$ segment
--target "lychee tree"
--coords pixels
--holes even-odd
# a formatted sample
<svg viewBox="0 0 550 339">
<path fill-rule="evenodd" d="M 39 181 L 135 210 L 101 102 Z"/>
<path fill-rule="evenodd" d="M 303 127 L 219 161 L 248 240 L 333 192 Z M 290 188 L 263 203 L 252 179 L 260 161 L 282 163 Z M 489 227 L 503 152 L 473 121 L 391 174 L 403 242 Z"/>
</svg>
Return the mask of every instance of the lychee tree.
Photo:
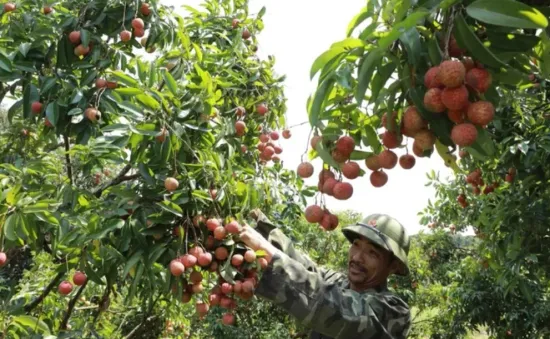
<svg viewBox="0 0 550 339">
<path fill-rule="evenodd" d="M 267 213 L 277 212 L 281 221 L 301 213 L 298 191 L 303 187 L 293 172 L 282 169 L 278 139 L 291 137 L 285 126 L 285 100 L 282 83 L 285 78 L 274 75 L 274 58 L 263 60 L 256 55 L 258 34 L 263 28 L 262 17 L 265 10 L 249 16 L 247 0 L 205 1 L 203 11 L 185 6 L 185 16 L 156 1 L 67 1 L 46 3 L 28 0 L 2 4 L 0 15 L 0 103 L 8 108 L 8 125 L 1 132 L 0 262 L 4 268 L 10 266 L 9 250 L 23 246 L 37 253 L 48 252 L 57 272 L 49 283 L 9 300 L 7 332 L 24 336 L 35 331 L 53 333 L 70 329 L 75 303 L 87 287 L 101 290 L 89 327 L 79 328 L 80 334 L 90 335 L 112 301 L 121 298 L 127 303 L 139 301 L 143 310 L 152 311 L 157 303 L 189 301 L 202 317 L 218 302 L 225 310 L 224 323 L 232 325 L 238 297 L 249 300 L 265 263 L 261 252 L 255 253 L 239 243 L 235 234 L 247 220 L 249 211 L 258 207 Z M 44 314 L 39 310 L 50 297 L 69 301 Z M 242 285 L 241 291 L 233 292 L 233 285 Z"/>
<path fill-rule="evenodd" d="M 495 141 L 487 126 L 499 123 L 505 105 L 502 101 L 504 91 L 524 90 L 538 86 L 550 76 L 550 40 L 548 34 L 548 8 L 511 0 L 401 1 L 376 1 L 372 0 L 350 21 L 345 39 L 333 44 L 315 60 L 311 68 L 311 78 L 317 78 L 318 86 L 308 101 L 307 108 L 312 131 L 309 159 L 303 159 L 303 166 L 314 158 L 320 158 L 324 164 L 319 177 L 319 192 L 341 200 L 350 199 L 353 193 L 348 182 L 358 176 L 369 175 L 372 185 L 377 188 L 384 186 L 391 176 L 390 171 L 398 165 L 405 170 L 412 170 L 418 158 L 430 157 L 435 151 L 457 174 L 461 170 L 456 166 L 457 153 L 464 150 L 480 161 L 495 156 Z M 311 168 L 301 176 L 307 178 L 313 175 Z M 353 163 L 364 162 L 366 169 Z M 319 218 L 312 217 L 310 222 L 318 222 Z M 324 207 L 322 199 L 319 208 Z"/>
<path fill-rule="evenodd" d="M 313 212 L 324 209 L 322 193 L 340 199 L 351 198 L 334 192 L 335 185 L 351 180 L 344 169 L 351 162 L 365 161 L 366 170 L 361 169 L 359 175 L 369 174 L 373 187 L 382 187 L 392 177 L 389 171 L 399 164 L 403 169 L 414 170 L 415 162 L 436 152 L 457 175 L 452 183 L 441 183 L 436 173 L 430 174 L 430 183 L 437 186 L 437 200 L 427 208 L 421 222 L 432 227 L 443 227 L 454 234 L 473 226 L 481 240 L 472 247 L 474 254 L 464 257 L 456 271 L 450 273 L 454 280 L 445 296 L 449 299 L 450 320 L 437 319 L 444 338 L 450 329 L 458 338 L 468 329 L 484 326 L 495 336 L 530 337 L 547 334 L 548 311 L 538 300 L 548 299 L 548 246 L 544 245 L 549 236 L 547 217 L 548 196 L 547 191 L 548 78 L 550 74 L 549 2 L 543 1 L 481 0 L 421 1 L 368 1 L 364 9 L 351 20 L 344 40 L 335 43 L 312 63 L 311 78 L 318 77 L 318 86 L 307 106 L 312 132 L 309 158 L 303 162 L 319 157 L 324 163 L 319 175 L 320 202 L 308 209 Z M 319 213 L 310 213 L 310 222 L 319 222 Z M 316 172 L 310 167 L 306 177 L 312 177 Z"/>
</svg>

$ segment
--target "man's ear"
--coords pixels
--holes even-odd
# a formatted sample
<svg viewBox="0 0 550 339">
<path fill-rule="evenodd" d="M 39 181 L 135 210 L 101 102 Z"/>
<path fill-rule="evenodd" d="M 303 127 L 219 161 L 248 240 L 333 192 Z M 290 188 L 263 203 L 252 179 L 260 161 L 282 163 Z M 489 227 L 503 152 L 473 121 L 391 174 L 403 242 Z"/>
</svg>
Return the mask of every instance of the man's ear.
<svg viewBox="0 0 550 339">
<path fill-rule="evenodd" d="M 390 265 L 390 274 L 395 274 L 404 270 L 403 264 L 402 264 L 400 260 L 393 256 Z"/>
</svg>

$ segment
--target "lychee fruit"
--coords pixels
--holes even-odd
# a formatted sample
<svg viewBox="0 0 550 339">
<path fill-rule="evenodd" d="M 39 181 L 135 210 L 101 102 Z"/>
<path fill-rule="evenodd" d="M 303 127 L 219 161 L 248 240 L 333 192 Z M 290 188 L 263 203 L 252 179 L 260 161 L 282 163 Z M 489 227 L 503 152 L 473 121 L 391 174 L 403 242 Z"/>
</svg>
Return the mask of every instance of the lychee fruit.
<svg viewBox="0 0 550 339">
<path fill-rule="evenodd" d="M 378 160 L 381 167 L 387 169 L 391 169 L 395 167 L 398 161 L 398 157 L 397 156 L 393 151 L 389 150 L 383 150 L 378 156 Z"/>
<path fill-rule="evenodd" d="M 328 195 L 332 196 L 333 194 L 334 187 L 338 182 L 336 179 L 332 178 L 327 178 L 324 182 L 320 182 L 320 184 L 322 184 L 320 191 Z"/>
<path fill-rule="evenodd" d="M 474 124 L 481 126 L 485 126 L 491 122 L 494 118 L 495 111 L 492 103 L 488 101 L 479 101 L 471 104 L 468 108 L 467 115 L 468 119 Z"/>
<path fill-rule="evenodd" d="M 376 171 L 380 169 L 381 167 L 378 155 L 372 155 L 365 159 L 365 164 L 367 168 L 373 171 Z"/>
<path fill-rule="evenodd" d="M 346 162 L 349 158 L 349 154 L 346 154 L 342 152 L 337 149 L 334 149 L 331 153 L 331 155 L 334 161 L 338 163 L 342 163 Z"/>
<path fill-rule="evenodd" d="M 228 233 L 233 234 L 237 234 L 241 232 L 242 228 L 240 224 L 236 221 L 232 221 L 225 225 L 225 229 Z"/>
<path fill-rule="evenodd" d="M 7 256 L 5 252 L 0 252 L 0 267 L 6 266 L 5 265 L 7 261 Z"/>
<path fill-rule="evenodd" d="M 237 121 L 235 124 L 236 135 L 238 136 L 242 136 L 245 134 L 246 130 L 246 125 L 244 121 Z"/>
<path fill-rule="evenodd" d="M 472 88 L 481 93 L 485 93 L 489 88 L 492 82 L 492 77 L 490 73 L 485 69 L 477 68 L 473 68 L 467 72 L 466 77 L 466 83 Z"/>
<path fill-rule="evenodd" d="M 462 110 L 449 110 L 447 111 L 447 115 L 450 120 L 456 124 L 457 124 L 461 123 L 465 121 L 465 111 L 461 109 Z"/>
<path fill-rule="evenodd" d="M 172 192 L 176 190 L 178 188 L 179 184 L 179 183 L 176 179 L 172 177 L 168 177 L 167 179 L 166 177 L 164 184 L 165 188 L 168 192 Z"/>
<path fill-rule="evenodd" d="M 33 102 L 31 106 L 31 110 L 34 114 L 38 114 L 41 113 L 43 106 L 44 105 L 41 102 L 37 101 L 34 102 Z"/>
<path fill-rule="evenodd" d="M 223 247 L 219 247 L 215 249 L 214 254 L 215 258 L 218 260 L 222 261 L 226 259 L 228 259 L 227 258 L 229 254 L 227 248 Z"/>
<path fill-rule="evenodd" d="M 63 281 L 59 284 L 58 289 L 59 293 L 63 295 L 68 295 L 73 290 L 73 286 L 70 282 L 66 281 Z"/>
<path fill-rule="evenodd" d="M 460 48 L 454 36 L 451 36 L 449 42 L 449 55 L 452 57 L 458 58 L 462 56 L 466 51 L 465 49 Z"/>
<path fill-rule="evenodd" d="M 346 200 L 350 198 L 353 194 L 353 187 L 350 183 L 344 182 L 338 182 L 334 187 L 333 191 L 333 195 L 336 199 L 341 200 Z"/>
<path fill-rule="evenodd" d="M 386 173 L 382 171 L 373 171 L 370 176 L 370 180 L 371 184 L 375 187 L 380 187 L 384 186 L 387 182 L 388 181 L 388 177 Z"/>
<path fill-rule="evenodd" d="M 415 141 L 419 147 L 423 150 L 427 150 L 433 148 L 434 144 L 435 144 L 436 138 L 434 134 L 431 131 L 427 130 L 423 130 L 418 132 L 415 136 Z"/>
<path fill-rule="evenodd" d="M 337 141 L 335 147 L 339 152 L 348 156 L 354 151 L 355 147 L 355 142 L 353 138 L 349 136 L 341 136 Z"/>
<path fill-rule="evenodd" d="M 80 271 L 76 271 L 74 275 L 73 276 L 73 280 L 74 284 L 78 286 L 82 286 L 87 280 L 87 278 L 86 274 Z"/>
<path fill-rule="evenodd" d="M 313 149 L 316 149 L 317 144 L 322 141 L 322 136 L 321 136 L 315 135 L 317 136 L 312 137 L 310 141 L 310 144 Z"/>
<path fill-rule="evenodd" d="M 426 157 L 428 152 L 425 151 L 429 151 L 433 150 L 433 147 L 428 149 L 424 149 L 421 147 L 419 145 L 418 141 L 415 140 L 413 143 L 413 153 L 418 157 Z"/>
<path fill-rule="evenodd" d="M 306 220 L 310 223 L 317 223 L 321 221 L 324 215 L 324 211 L 323 210 L 320 206 L 316 205 L 311 205 L 306 208 L 305 212 L 305 216 Z"/>
<path fill-rule="evenodd" d="M 358 177 L 360 173 L 360 166 L 355 162 L 346 162 L 342 167 L 342 174 L 348 179 L 354 179 Z"/>
<path fill-rule="evenodd" d="M 297 171 L 298 175 L 302 178 L 308 178 L 312 176 L 314 171 L 314 168 L 312 164 L 308 162 L 303 162 L 298 166 Z"/>
<path fill-rule="evenodd" d="M 424 77 L 424 85 L 429 89 L 442 87 L 442 83 L 441 82 L 438 78 L 439 66 L 434 66 L 436 67 L 431 67 L 426 73 Z"/>
<path fill-rule="evenodd" d="M 462 123 L 454 126 L 451 132 L 451 138 L 454 143 L 459 146 L 463 147 L 472 145 L 476 140 L 478 133 L 476 128 L 473 124 L 469 123 Z"/>
<path fill-rule="evenodd" d="M 214 238 L 218 240 L 222 240 L 226 237 L 227 233 L 226 229 L 222 226 L 220 226 L 215 229 L 213 233 L 214 234 Z"/>
<path fill-rule="evenodd" d="M 462 59 L 462 62 L 465 68 L 466 72 L 467 72 L 472 69 L 475 68 L 475 63 L 472 58 L 468 57 L 466 57 Z M 467 75 L 466 76 L 467 78 Z"/>
<path fill-rule="evenodd" d="M 404 169 L 409 169 L 413 168 L 416 162 L 416 161 L 415 157 L 409 154 L 404 154 L 399 158 L 399 162 L 400 166 Z"/>
<path fill-rule="evenodd" d="M 288 130 L 284 130 L 282 133 L 284 139 L 289 139 L 291 136 L 291 131 L 287 129 Z"/>
<path fill-rule="evenodd" d="M 464 84 L 466 74 L 466 70 L 462 62 L 455 60 L 447 60 L 442 62 L 439 66 L 438 78 L 442 83 L 445 87 L 451 88 L 455 88 L 460 86 Z"/>
<path fill-rule="evenodd" d="M 468 105 L 468 96 L 469 94 L 466 86 L 463 85 L 455 88 L 447 88 L 443 89 L 441 96 L 441 100 L 446 107 L 450 110 L 459 110 L 463 108 Z"/>
<path fill-rule="evenodd" d="M 425 94 L 424 99 L 424 104 L 426 108 L 432 112 L 437 113 L 441 113 L 445 111 L 447 107 L 443 104 L 441 96 L 442 96 L 442 90 L 438 88 L 433 88 L 428 90 Z"/>
<path fill-rule="evenodd" d="M 399 147 L 402 141 L 402 136 L 397 134 L 397 133 L 386 130 L 382 136 L 382 143 L 385 147 L 389 149 L 393 149 Z"/>
<path fill-rule="evenodd" d="M 408 135 L 412 137 L 419 131 L 423 129 L 427 128 L 427 123 L 421 116 L 415 106 L 409 106 L 405 112 L 403 118 L 403 125 L 406 130 Z"/>
<path fill-rule="evenodd" d="M 222 323 L 225 325 L 230 326 L 234 324 L 235 318 L 233 314 L 229 313 L 225 313 L 222 318 Z"/>
</svg>

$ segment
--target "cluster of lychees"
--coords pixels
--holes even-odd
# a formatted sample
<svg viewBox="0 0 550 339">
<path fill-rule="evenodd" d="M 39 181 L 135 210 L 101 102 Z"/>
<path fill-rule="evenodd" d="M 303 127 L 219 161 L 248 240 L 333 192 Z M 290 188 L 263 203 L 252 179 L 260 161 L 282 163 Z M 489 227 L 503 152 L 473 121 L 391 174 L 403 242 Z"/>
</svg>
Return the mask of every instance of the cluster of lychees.
<svg viewBox="0 0 550 339">
<path fill-rule="evenodd" d="M 237 297 L 243 300 L 248 300 L 252 298 L 259 279 L 257 274 L 258 270 L 266 268 L 268 263 L 265 258 L 257 256 L 256 252 L 250 249 L 242 249 L 235 247 L 230 253 L 230 248 L 224 244 L 225 240 L 241 232 L 242 227 L 237 221 L 233 220 L 223 224 L 222 220 L 215 218 L 205 219 L 202 215 L 193 217 L 193 227 L 199 228 L 205 226 L 208 234 L 205 244 L 197 243 L 184 254 L 179 256 L 171 261 L 169 266 L 171 274 L 182 279 L 182 302 L 187 303 L 196 295 L 196 311 L 200 317 L 204 317 L 212 306 L 219 306 L 229 311 L 222 318 L 223 323 L 229 325 L 234 323 L 234 316 L 232 312 L 237 306 Z M 204 302 L 205 283 L 204 276 L 207 272 L 218 273 L 219 277 L 218 283 L 208 291 L 208 302 Z M 220 268 L 230 264 L 238 273 L 234 280 L 230 282 L 225 280 L 220 273 Z M 174 228 L 174 236 L 180 236 L 180 228 Z M 178 288 L 175 284 L 172 289 L 175 294 Z"/>
</svg>

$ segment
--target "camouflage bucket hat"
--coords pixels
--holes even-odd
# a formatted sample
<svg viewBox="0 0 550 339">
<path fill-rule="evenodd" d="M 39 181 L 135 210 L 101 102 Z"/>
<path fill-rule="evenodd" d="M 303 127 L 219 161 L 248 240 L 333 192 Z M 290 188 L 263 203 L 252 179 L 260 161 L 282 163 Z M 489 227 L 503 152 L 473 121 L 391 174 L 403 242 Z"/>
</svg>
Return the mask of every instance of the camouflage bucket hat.
<svg viewBox="0 0 550 339">
<path fill-rule="evenodd" d="M 403 269 L 395 273 L 405 276 L 409 274 L 408 259 L 407 260 L 410 244 L 409 237 L 403 225 L 393 218 L 387 215 L 381 214 L 372 214 L 365 218 L 360 222 L 354 225 L 345 226 L 342 231 L 348 240 L 352 243 L 357 237 L 362 236 L 366 238 L 382 248 L 387 250 L 393 254 L 396 258 L 400 260 L 403 265 Z"/>
</svg>

